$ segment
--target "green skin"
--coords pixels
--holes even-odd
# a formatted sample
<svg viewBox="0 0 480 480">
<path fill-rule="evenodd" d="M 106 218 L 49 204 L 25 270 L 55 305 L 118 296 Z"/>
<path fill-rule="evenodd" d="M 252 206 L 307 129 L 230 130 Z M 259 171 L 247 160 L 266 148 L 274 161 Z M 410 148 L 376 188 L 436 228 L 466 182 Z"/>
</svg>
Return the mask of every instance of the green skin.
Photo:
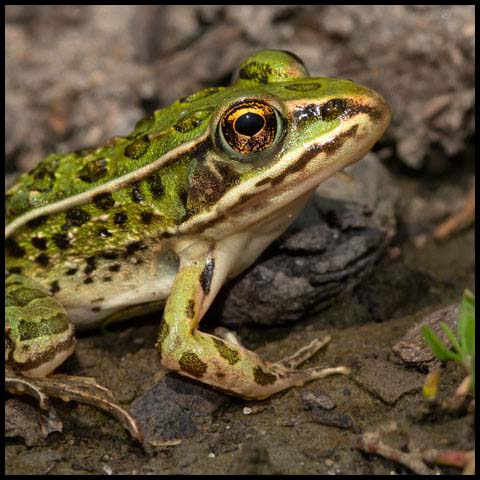
<svg viewBox="0 0 480 480">
<path fill-rule="evenodd" d="M 247 58 L 240 68 L 237 82 L 230 87 L 208 88 L 180 100 L 140 121 L 130 135 L 113 139 L 97 149 L 48 156 L 32 171 L 23 175 L 7 193 L 6 263 L 8 274 L 6 292 L 6 361 L 17 377 L 46 378 L 74 349 L 73 327 L 82 329 L 164 307 L 157 345 L 163 366 L 244 398 L 263 398 L 284 389 L 344 369 L 294 369 L 297 365 L 317 351 L 322 342 L 313 342 L 303 353 L 275 364 L 263 360 L 251 351 L 196 330 L 199 322 L 223 284 L 253 263 L 270 242 L 285 230 L 318 184 L 363 157 L 383 133 L 390 120 L 390 108 L 376 92 L 346 80 L 310 77 L 305 66 L 297 57 L 284 51 L 262 50 Z M 251 112 L 258 123 L 241 115 Z M 229 117 L 233 105 L 239 112 Z"/>
</svg>

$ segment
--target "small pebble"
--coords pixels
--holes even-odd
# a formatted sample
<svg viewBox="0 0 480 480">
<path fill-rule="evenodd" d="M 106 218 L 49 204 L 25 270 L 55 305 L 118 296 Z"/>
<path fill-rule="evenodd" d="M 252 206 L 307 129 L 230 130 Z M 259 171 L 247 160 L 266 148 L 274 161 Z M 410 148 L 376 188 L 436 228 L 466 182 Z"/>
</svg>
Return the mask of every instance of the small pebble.
<svg viewBox="0 0 480 480">
<path fill-rule="evenodd" d="M 252 408 L 248 407 L 244 407 L 243 410 L 243 414 L 245 415 L 249 415 L 253 412 Z"/>
<path fill-rule="evenodd" d="M 336 403 L 334 401 L 329 395 L 322 393 L 313 394 L 312 392 L 307 392 L 302 395 L 302 403 L 304 407 L 309 410 L 313 408 L 320 408 L 324 410 L 332 410 L 336 407 Z"/>
</svg>

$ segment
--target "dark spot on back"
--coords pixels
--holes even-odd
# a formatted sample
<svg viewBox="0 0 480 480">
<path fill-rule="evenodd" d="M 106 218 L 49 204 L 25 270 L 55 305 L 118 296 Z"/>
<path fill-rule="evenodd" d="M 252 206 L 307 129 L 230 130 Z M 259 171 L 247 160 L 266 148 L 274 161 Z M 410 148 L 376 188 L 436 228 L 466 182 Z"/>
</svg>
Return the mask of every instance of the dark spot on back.
<svg viewBox="0 0 480 480">
<path fill-rule="evenodd" d="M 106 162 L 106 158 L 99 158 L 88 162 L 82 169 L 79 173 L 79 178 L 83 181 L 89 183 L 95 182 L 104 177 L 107 172 Z"/>
<path fill-rule="evenodd" d="M 59 249 L 64 250 L 70 247 L 70 241 L 67 236 L 66 234 L 56 233 L 52 235 L 52 239 L 53 241 Z"/>
<path fill-rule="evenodd" d="M 47 216 L 43 215 L 35 218 L 27 222 L 27 226 L 32 229 L 34 229 L 45 224 L 47 219 Z"/>
<path fill-rule="evenodd" d="M 112 236 L 112 234 L 109 230 L 104 227 L 100 227 L 97 231 L 98 236 L 102 238 L 107 238 Z"/>
<path fill-rule="evenodd" d="M 193 130 L 197 128 L 210 116 L 211 111 L 210 107 L 192 112 L 187 116 L 182 118 L 174 125 L 174 129 L 181 133 L 186 133 Z"/>
<path fill-rule="evenodd" d="M 85 211 L 80 208 L 72 208 L 66 212 L 65 217 L 66 215 L 66 224 L 67 228 L 73 226 L 80 226 L 87 222 L 90 218 L 89 213 Z"/>
<path fill-rule="evenodd" d="M 161 196 L 164 190 L 161 177 L 159 174 L 152 174 L 154 175 L 150 175 L 147 179 L 148 185 L 153 197 L 157 198 Z"/>
<path fill-rule="evenodd" d="M 114 215 L 114 223 L 117 225 L 123 225 L 127 220 L 127 215 L 121 212 L 119 212 Z"/>
<path fill-rule="evenodd" d="M 144 200 L 144 196 L 141 191 L 140 189 L 140 185 L 137 181 L 136 183 L 132 183 L 130 191 L 130 195 L 133 202 L 138 203 L 142 202 Z"/>
<path fill-rule="evenodd" d="M 105 193 L 101 193 L 94 196 L 92 200 L 96 208 L 103 210 L 107 210 L 111 208 L 113 206 L 115 202 L 111 194 L 112 193 L 107 192 Z"/>
<path fill-rule="evenodd" d="M 140 219 L 143 224 L 151 224 L 153 220 L 154 216 L 154 214 L 150 212 L 141 212 Z"/>
<path fill-rule="evenodd" d="M 83 283 L 85 284 L 89 284 L 93 283 L 93 279 L 90 277 L 86 277 L 88 278 L 84 279 Z"/>
<path fill-rule="evenodd" d="M 115 264 L 110 266 L 109 265 L 108 270 L 111 272 L 118 272 L 120 269 L 120 264 Z"/>
<path fill-rule="evenodd" d="M 19 267 L 11 267 L 8 272 L 8 273 L 12 274 L 16 273 L 14 274 L 20 274 L 22 273 L 22 269 Z"/>
<path fill-rule="evenodd" d="M 17 241 L 10 237 L 5 240 L 5 247 L 8 254 L 13 257 L 18 258 L 25 256 L 26 252 L 24 248 L 19 245 Z"/>
<path fill-rule="evenodd" d="M 147 152 L 150 145 L 150 141 L 148 135 L 144 135 L 139 138 L 126 147 L 124 153 L 125 156 L 133 160 L 139 160 Z"/>
<path fill-rule="evenodd" d="M 35 258 L 35 261 L 40 265 L 44 267 L 48 266 L 50 260 L 48 255 L 44 253 L 42 253 Z"/>
<path fill-rule="evenodd" d="M 71 268 L 65 271 L 65 273 L 66 275 L 70 276 L 75 275 L 76 272 L 77 274 L 78 269 L 76 268 Z"/>
<path fill-rule="evenodd" d="M 100 306 L 94 306 L 96 307 L 92 307 L 91 310 L 93 312 L 98 312 L 102 309 L 101 308 Z"/>
<path fill-rule="evenodd" d="M 36 247 L 37 249 L 42 250 L 46 250 L 47 248 L 47 242 L 46 238 L 42 237 L 33 237 L 31 240 L 32 245 Z"/>
</svg>

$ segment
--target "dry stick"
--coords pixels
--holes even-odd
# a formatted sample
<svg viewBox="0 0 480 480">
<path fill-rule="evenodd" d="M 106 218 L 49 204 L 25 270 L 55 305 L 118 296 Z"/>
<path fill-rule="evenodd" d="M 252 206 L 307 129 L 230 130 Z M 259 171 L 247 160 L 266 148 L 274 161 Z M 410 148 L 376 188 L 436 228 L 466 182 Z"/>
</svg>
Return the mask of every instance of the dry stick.
<svg viewBox="0 0 480 480">
<path fill-rule="evenodd" d="M 385 458 L 402 464 L 417 474 L 423 475 L 436 473 L 436 471 L 429 468 L 425 463 L 456 467 L 462 468 L 464 474 L 474 474 L 475 470 L 475 455 L 474 450 L 467 451 L 428 449 L 413 453 L 406 453 L 391 447 L 383 443 L 380 439 L 381 436 L 398 430 L 398 424 L 393 421 L 372 432 L 366 432 L 360 438 L 357 444 L 357 448 L 369 453 L 379 455 Z"/>
<path fill-rule="evenodd" d="M 462 229 L 467 227 L 473 223 L 475 218 L 475 186 L 472 186 L 461 209 L 456 213 L 451 216 L 434 230 L 433 235 L 434 238 L 440 240 L 446 239 Z"/>
<path fill-rule="evenodd" d="M 384 434 L 393 432 L 398 429 L 398 424 L 395 422 L 390 422 L 374 431 L 364 433 L 360 438 L 357 444 L 357 448 L 369 453 L 377 454 L 385 458 L 404 465 L 416 474 L 425 475 L 435 474 L 436 472 L 426 466 L 422 459 L 421 455 L 403 452 L 385 444 L 380 440 L 380 436 Z"/>
</svg>

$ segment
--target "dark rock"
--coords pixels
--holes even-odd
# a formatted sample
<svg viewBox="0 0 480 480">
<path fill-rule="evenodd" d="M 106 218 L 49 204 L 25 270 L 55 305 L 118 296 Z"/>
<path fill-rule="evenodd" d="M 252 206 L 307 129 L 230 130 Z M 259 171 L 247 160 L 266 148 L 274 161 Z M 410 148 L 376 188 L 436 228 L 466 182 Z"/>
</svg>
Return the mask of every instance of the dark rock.
<svg viewBox="0 0 480 480">
<path fill-rule="evenodd" d="M 335 408 L 336 404 L 334 400 L 327 394 L 321 392 L 317 393 L 313 393 L 308 391 L 302 393 L 301 400 L 302 405 L 304 409 L 310 410 L 316 408 L 327 410 L 331 410 Z"/>
<path fill-rule="evenodd" d="M 317 423 L 342 429 L 353 429 L 353 422 L 351 417 L 346 415 L 341 415 L 330 412 L 317 408 L 312 410 L 311 417 L 314 422 Z"/>
<path fill-rule="evenodd" d="M 227 404 L 231 397 L 199 384 L 184 377 L 180 378 L 174 374 L 168 374 L 143 395 L 136 400 L 131 409 L 132 414 L 142 426 L 146 441 L 158 442 L 182 439 L 193 436 L 202 426 L 210 424 L 213 414 L 221 407 Z"/>
<path fill-rule="evenodd" d="M 18 398 L 8 399 L 5 403 L 5 437 L 18 437 L 22 438 L 27 446 L 32 446 L 43 445 L 48 435 L 53 432 L 62 432 L 63 425 L 52 407 L 46 412 L 41 409 L 19 399 Z"/>
<path fill-rule="evenodd" d="M 254 265 L 222 290 L 212 309 L 225 325 L 232 327 L 250 323 L 265 325 L 275 325 L 296 321 L 305 316 L 313 314 L 325 308 L 340 294 L 349 291 L 370 273 L 375 263 L 384 252 L 395 231 L 394 204 L 395 192 L 390 183 L 390 176 L 375 156 L 371 155 L 359 163 L 365 162 L 365 166 L 354 169 L 357 180 L 354 185 L 332 178 L 327 181 L 328 187 L 320 186 L 313 199 L 295 222 L 260 258 Z"/>
</svg>

